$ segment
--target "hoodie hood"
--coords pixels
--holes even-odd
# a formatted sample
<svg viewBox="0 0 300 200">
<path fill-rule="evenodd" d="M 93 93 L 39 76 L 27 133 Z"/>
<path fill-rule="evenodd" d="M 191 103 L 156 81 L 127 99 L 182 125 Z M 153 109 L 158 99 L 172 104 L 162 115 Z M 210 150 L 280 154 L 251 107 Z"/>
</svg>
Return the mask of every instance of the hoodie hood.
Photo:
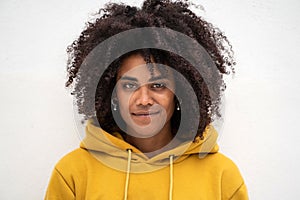
<svg viewBox="0 0 300 200">
<path fill-rule="evenodd" d="M 168 150 L 149 158 L 138 149 L 125 141 L 120 134 L 116 132 L 111 134 L 96 126 L 89 120 L 86 127 L 86 135 L 81 143 L 80 147 L 87 150 L 97 159 L 104 164 L 113 169 L 126 172 L 127 168 L 128 158 L 130 155 L 131 169 L 131 173 L 143 173 L 153 171 L 161 168 L 170 164 L 170 156 L 172 156 L 172 162 L 177 163 L 182 161 L 191 155 L 198 153 L 199 159 L 204 158 L 207 154 L 216 153 L 219 149 L 216 143 L 218 135 L 215 129 L 210 125 L 206 127 L 202 139 L 198 135 L 194 141 L 182 143 Z"/>
</svg>

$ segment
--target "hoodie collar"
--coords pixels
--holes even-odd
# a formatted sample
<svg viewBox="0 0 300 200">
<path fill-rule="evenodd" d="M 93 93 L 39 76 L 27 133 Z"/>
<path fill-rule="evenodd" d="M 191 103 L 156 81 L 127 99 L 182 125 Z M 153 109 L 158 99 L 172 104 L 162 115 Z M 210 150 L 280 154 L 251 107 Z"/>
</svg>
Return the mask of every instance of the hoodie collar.
<svg viewBox="0 0 300 200">
<path fill-rule="evenodd" d="M 200 137 L 196 137 L 194 141 L 190 142 L 186 142 L 179 145 L 172 149 L 159 154 L 153 157 L 149 158 L 143 153 L 140 150 L 123 140 L 122 136 L 117 132 L 110 134 L 98 127 L 93 124 L 91 120 L 89 120 L 86 127 L 86 135 L 81 143 L 80 147 L 87 150 L 97 159 L 104 164 L 111 168 L 122 171 L 126 171 L 126 166 L 128 155 L 127 149 L 130 149 L 132 153 L 131 164 L 131 171 L 133 172 L 140 173 L 148 171 L 152 171 L 163 167 L 169 164 L 169 158 L 171 154 L 174 158 L 174 163 L 180 162 L 188 157 L 193 154 L 199 154 L 199 159 L 205 156 L 209 153 L 214 153 L 218 151 L 218 146 L 216 142 L 218 135 L 213 126 L 207 126 L 204 132 L 202 139 Z"/>
</svg>

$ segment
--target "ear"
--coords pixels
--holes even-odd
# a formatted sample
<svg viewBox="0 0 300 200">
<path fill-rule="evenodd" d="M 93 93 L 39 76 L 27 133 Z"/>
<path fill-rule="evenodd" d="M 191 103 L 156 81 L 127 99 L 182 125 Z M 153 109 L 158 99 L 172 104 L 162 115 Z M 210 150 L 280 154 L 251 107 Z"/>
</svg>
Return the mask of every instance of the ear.
<svg viewBox="0 0 300 200">
<path fill-rule="evenodd" d="M 112 104 L 118 104 L 118 98 L 116 97 L 112 97 L 111 100 Z"/>
<path fill-rule="evenodd" d="M 116 98 L 112 98 L 111 101 L 111 106 L 113 111 L 117 111 L 118 109 L 118 99 Z"/>
<path fill-rule="evenodd" d="M 112 92 L 111 96 L 111 100 L 114 99 L 118 100 L 117 99 L 117 94 L 116 89 L 116 85 L 113 87 L 115 87 Z"/>
</svg>

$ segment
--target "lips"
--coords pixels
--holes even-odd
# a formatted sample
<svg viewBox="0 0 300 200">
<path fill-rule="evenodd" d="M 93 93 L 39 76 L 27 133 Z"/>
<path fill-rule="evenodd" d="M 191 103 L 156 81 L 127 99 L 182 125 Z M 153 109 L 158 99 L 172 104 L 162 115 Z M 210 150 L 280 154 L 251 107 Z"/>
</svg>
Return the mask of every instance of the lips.
<svg viewBox="0 0 300 200">
<path fill-rule="evenodd" d="M 135 116 L 145 117 L 155 115 L 161 113 L 158 111 L 150 111 L 152 112 L 146 111 L 139 111 L 131 113 L 134 117 Z"/>
</svg>

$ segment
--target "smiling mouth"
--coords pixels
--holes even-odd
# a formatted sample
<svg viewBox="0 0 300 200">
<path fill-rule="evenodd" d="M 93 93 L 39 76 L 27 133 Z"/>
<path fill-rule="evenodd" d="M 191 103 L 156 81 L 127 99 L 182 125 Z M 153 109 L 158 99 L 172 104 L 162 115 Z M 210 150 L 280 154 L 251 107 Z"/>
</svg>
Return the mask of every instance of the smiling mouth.
<svg viewBox="0 0 300 200">
<path fill-rule="evenodd" d="M 159 114 L 161 112 L 158 111 L 156 112 L 144 112 L 132 113 L 133 116 L 142 117 L 147 117 Z"/>
</svg>

